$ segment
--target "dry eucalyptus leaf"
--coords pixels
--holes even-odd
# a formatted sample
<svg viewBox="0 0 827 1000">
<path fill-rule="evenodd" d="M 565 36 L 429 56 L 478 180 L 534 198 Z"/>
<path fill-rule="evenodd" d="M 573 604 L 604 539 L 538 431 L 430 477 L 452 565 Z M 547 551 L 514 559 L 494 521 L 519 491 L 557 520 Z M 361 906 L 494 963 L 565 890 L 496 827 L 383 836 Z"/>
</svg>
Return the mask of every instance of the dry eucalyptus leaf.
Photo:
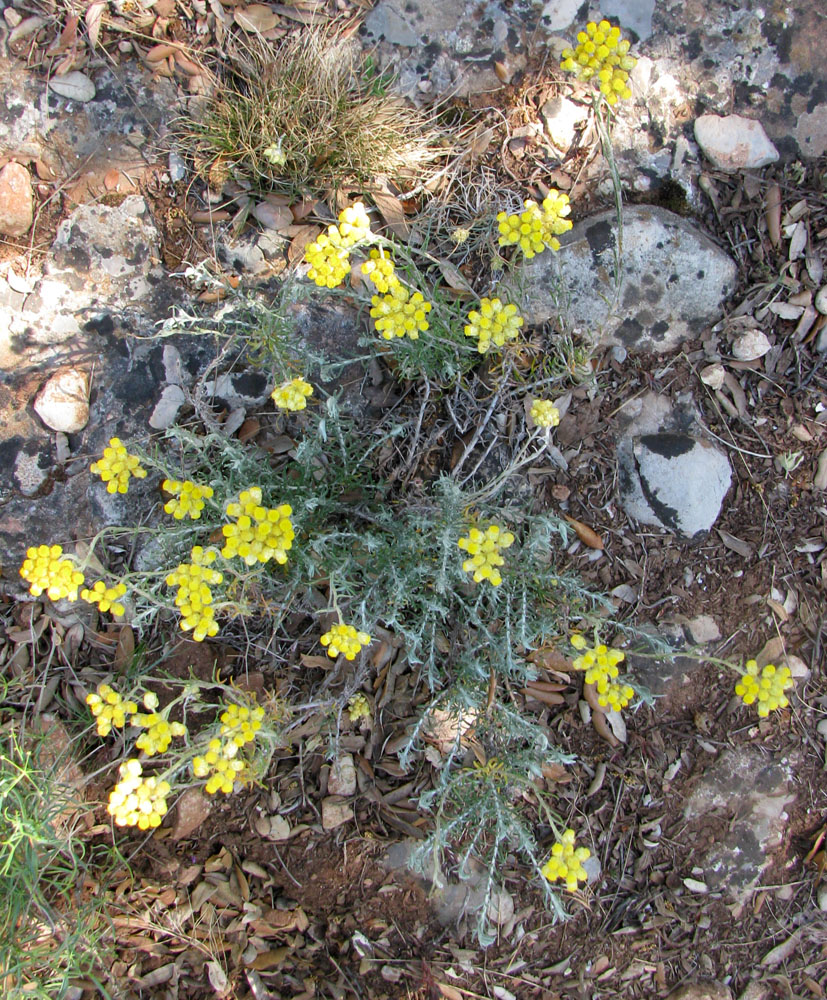
<svg viewBox="0 0 827 1000">
<path fill-rule="evenodd" d="M 450 262 L 446 260 L 439 260 L 437 263 L 447 284 L 454 290 L 467 292 L 473 295 L 474 293 L 473 288 L 456 267 Z"/>
<path fill-rule="evenodd" d="M 257 32 L 262 33 L 268 31 L 277 25 L 279 21 L 279 15 L 273 11 L 270 7 L 263 4 L 253 4 L 245 8 L 236 10 L 234 14 L 234 19 L 237 26 L 248 32 L 253 33 Z"/>
<path fill-rule="evenodd" d="M 572 527 L 578 537 L 584 544 L 593 549 L 600 550 L 604 549 L 604 543 L 602 537 L 591 528 L 582 522 L 567 515 L 566 514 L 565 519 Z"/>
<path fill-rule="evenodd" d="M 229 981 L 227 976 L 220 964 L 216 961 L 210 961 L 206 963 L 207 972 L 210 984 L 217 994 L 221 997 L 227 996 L 229 992 Z"/>
<path fill-rule="evenodd" d="M 84 103 L 93 100 L 96 94 L 96 88 L 91 79 L 82 72 L 75 70 L 64 75 L 52 77 L 49 81 L 48 86 L 52 91 L 68 100 Z"/>
<path fill-rule="evenodd" d="M 742 540 L 722 529 L 716 529 L 721 539 L 725 546 L 743 557 L 743 558 L 748 559 L 752 557 L 754 553 L 753 546 L 747 542 Z"/>
<path fill-rule="evenodd" d="M 410 234 L 410 228 L 405 216 L 402 202 L 395 196 L 386 192 L 376 191 L 371 193 L 372 200 L 386 221 L 388 229 L 399 239 L 407 242 Z"/>
<path fill-rule="evenodd" d="M 816 490 L 823 491 L 827 490 L 827 449 L 824 449 L 821 453 L 818 460 L 816 471 L 813 481 L 813 485 Z"/>
</svg>

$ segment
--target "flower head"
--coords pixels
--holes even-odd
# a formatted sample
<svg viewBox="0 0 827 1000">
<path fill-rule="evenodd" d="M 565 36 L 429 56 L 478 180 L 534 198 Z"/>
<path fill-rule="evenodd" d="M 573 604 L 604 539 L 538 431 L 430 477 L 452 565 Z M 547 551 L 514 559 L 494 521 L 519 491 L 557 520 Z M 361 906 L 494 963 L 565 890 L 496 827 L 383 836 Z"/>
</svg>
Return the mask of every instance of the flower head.
<svg viewBox="0 0 827 1000">
<path fill-rule="evenodd" d="M 191 561 L 180 565 L 166 577 L 166 585 L 179 587 L 174 603 L 181 609 L 182 618 L 180 625 L 184 631 L 193 630 L 193 640 L 202 641 L 207 636 L 215 636 L 218 631 L 218 624 L 214 621 L 213 596 L 210 587 L 223 581 L 223 575 L 218 571 L 210 568 L 210 564 L 218 557 L 214 549 L 205 550 L 200 546 L 194 546 L 191 552 Z"/>
<path fill-rule="evenodd" d="M 271 395 L 277 407 L 284 410 L 296 412 L 306 408 L 306 400 L 314 393 L 311 385 L 301 377 L 296 377 L 275 388 Z"/>
<path fill-rule="evenodd" d="M 226 740 L 214 738 L 208 742 L 206 750 L 202 755 L 195 756 L 192 761 L 193 774 L 197 778 L 207 778 L 205 793 L 212 795 L 217 793 L 232 794 L 235 780 L 239 778 L 247 767 L 246 761 L 238 755 L 239 745 L 234 739 Z"/>
<path fill-rule="evenodd" d="M 542 869 L 542 875 L 551 882 L 558 880 L 565 881 L 568 891 L 574 891 L 578 888 L 578 881 L 586 881 L 588 877 L 582 863 L 590 857 L 591 853 L 586 847 L 575 847 L 575 833 L 573 829 L 567 829 L 559 840 L 552 847 L 551 856 Z"/>
<path fill-rule="evenodd" d="M 165 753 L 168 748 L 173 737 L 181 737 L 186 735 L 187 731 L 186 726 L 178 722 L 170 722 L 163 716 L 153 711 L 147 714 L 143 713 L 135 713 L 130 720 L 132 725 L 146 730 L 136 739 L 136 747 L 142 750 L 149 756 Z"/>
<path fill-rule="evenodd" d="M 251 487 L 240 494 L 238 503 L 230 503 L 227 507 L 228 516 L 236 519 L 234 523 L 223 525 L 222 532 L 226 540 L 221 555 L 225 558 L 241 557 L 249 567 L 257 562 L 265 563 L 273 557 L 280 564 L 287 563 L 287 552 L 292 546 L 294 531 L 291 519 L 292 509 L 287 503 L 275 508 L 267 508 L 262 505 L 262 493 L 259 487 Z"/>
<path fill-rule="evenodd" d="M 570 212 L 569 197 L 563 193 L 552 189 L 542 202 L 542 206 L 531 200 L 525 200 L 524 211 L 519 214 L 509 214 L 501 211 L 497 216 L 500 246 L 518 245 L 528 260 L 548 247 L 556 252 L 561 247 L 557 237 L 572 228 L 572 223 L 567 217 Z"/>
<path fill-rule="evenodd" d="M 128 716 L 137 711 L 137 703 L 130 701 L 125 701 L 122 696 L 109 685 L 103 683 L 98 685 L 96 693 L 89 693 L 86 698 L 86 702 L 97 721 L 97 731 L 99 736 L 104 737 L 108 735 L 113 728 L 124 728 Z"/>
<path fill-rule="evenodd" d="M 407 288 L 398 283 L 391 286 L 389 292 L 383 296 L 375 295 L 371 298 L 372 306 L 369 315 L 373 318 L 376 330 L 387 340 L 407 336 L 413 340 L 418 339 L 419 333 L 427 330 L 429 326 L 426 316 L 431 311 L 432 305 L 424 299 L 420 292 L 411 293 Z"/>
<path fill-rule="evenodd" d="M 500 551 L 512 546 L 515 535 L 493 523 L 483 529 L 471 527 L 467 536 L 461 537 L 458 541 L 459 548 L 467 552 L 469 556 L 462 564 L 463 570 L 473 573 L 474 581 L 478 583 L 487 580 L 494 586 L 500 586 L 502 579 L 498 568 L 505 563 Z"/>
<path fill-rule="evenodd" d="M 523 317 L 519 315 L 516 304 L 503 304 L 499 298 L 483 298 L 480 303 L 479 310 L 472 310 L 467 317 L 469 321 L 464 330 L 466 337 L 474 337 L 478 339 L 477 349 L 482 354 L 487 353 L 492 344 L 500 348 L 508 341 L 515 340 L 523 323 Z"/>
<path fill-rule="evenodd" d="M 370 220 L 362 202 L 356 202 L 355 204 L 344 209 L 338 216 L 339 222 L 338 228 L 343 244 L 347 246 L 351 246 L 367 238 L 370 233 Z"/>
<path fill-rule="evenodd" d="M 112 615 L 121 615 L 125 614 L 125 608 L 119 599 L 125 595 L 127 588 L 123 582 L 109 588 L 104 581 L 98 581 L 89 589 L 83 589 L 80 593 L 81 599 L 97 606 L 101 612 L 111 611 Z"/>
<path fill-rule="evenodd" d="M 745 705 L 751 705 L 757 702 L 759 716 L 765 719 L 772 711 L 788 707 L 789 701 L 784 693 L 795 685 L 788 667 L 777 667 L 769 663 L 759 672 L 756 660 L 752 659 L 746 662 L 745 672 L 735 686 L 735 692 L 742 700 Z"/>
<path fill-rule="evenodd" d="M 349 717 L 352 722 L 357 722 L 364 718 L 371 718 L 371 709 L 367 698 L 361 693 L 357 693 L 351 697 L 348 703 L 348 713 Z"/>
<path fill-rule="evenodd" d="M 557 407 L 551 401 L 542 399 L 536 399 L 531 403 L 530 413 L 532 420 L 537 427 L 544 428 L 549 428 L 556 427 L 560 422 L 560 413 Z"/>
<path fill-rule="evenodd" d="M 339 286 L 350 271 L 349 252 L 349 244 L 343 241 L 338 229 L 334 226 L 330 226 L 327 234 L 322 234 L 305 248 L 305 258 L 310 265 L 308 275 L 318 286 L 333 288 Z"/>
<path fill-rule="evenodd" d="M 107 484 L 107 492 L 125 494 L 128 489 L 129 479 L 133 476 L 140 479 L 145 478 L 147 473 L 140 465 L 140 459 L 136 456 L 128 454 L 127 450 L 119 438 L 113 436 L 110 440 L 108 447 L 104 449 L 103 457 L 90 465 L 90 471 L 100 476 L 101 480 Z"/>
<path fill-rule="evenodd" d="M 329 631 L 321 636 L 320 641 L 327 649 L 328 656 L 335 658 L 342 653 L 351 662 L 362 648 L 370 644 L 371 636 L 365 632 L 359 631 L 352 625 L 341 623 L 337 623 L 332 626 Z"/>
<path fill-rule="evenodd" d="M 244 705 L 230 704 L 220 716 L 221 726 L 220 734 L 239 748 L 255 741 L 256 733 L 260 730 L 265 711 L 260 705 L 250 708 Z"/>
<path fill-rule="evenodd" d="M 154 777 L 142 778 L 142 766 L 139 760 L 133 758 L 121 764 L 119 771 L 121 779 L 109 795 L 108 811 L 118 826 L 136 826 L 142 830 L 158 827 L 168 809 L 166 799 L 172 789 L 169 783 Z"/>
<path fill-rule="evenodd" d="M 172 499 L 168 500 L 164 506 L 164 511 L 172 516 L 177 520 L 183 520 L 186 516 L 193 520 L 199 519 L 205 504 L 205 500 L 212 498 L 214 492 L 211 486 L 202 486 L 188 480 L 184 481 L 177 481 L 165 479 L 162 484 L 163 491 L 172 495 Z"/>
<path fill-rule="evenodd" d="M 619 665 L 625 658 L 625 653 L 618 649 L 608 647 L 600 642 L 591 648 L 582 635 L 575 633 L 571 638 L 571 644 L 582 653 L 572 661 L 573 669 L 585 672 L 585 683 L 595 685 L 598 703 L 602 707 L 618 711 L 627 706 L 634 695 L 634 689 L 627 683 L 617 681 L 619 674 Z"/>
<path fill-rule="evenodd" d="M 19 574 L 30 584 L 29 591 L 35 598 L 45 592 L 52 601 L 66 598 L 71 601 L 78 600 L 78 589 L 84 582 L 84 576 L 70 560 L 61 558 L 63 553 L 62 547 L 58 545 L 41 545 L 27 549 L 26 558 L 20 567 Z"/>
<path fill-rule="evenodd" d="M 604 19 L 598 23 L 588 22 L 585 30 L 578 33 L 578 45 L 573 49 L 569 48 L 563 49 L 561 67 L 565 71 L 574 73 L 581 80 L 595 79 L 601 92 L 611 106 L 620 100 L 632 97 L 628 83 L 629 73 L 638 61 L 629 55 L 630 42 L 621 38 L 620 28 L 614 27 Z"/>
<path fill-rule="evenodd" d="M 370 251 L 370 259 L 362 264 L 361 271 L 374 285 L 379 293 L 387 293 L 400 284 L 396 276 L 393 261 L 385 255 L 384 250 L 375 248 Z"/>
</svg>

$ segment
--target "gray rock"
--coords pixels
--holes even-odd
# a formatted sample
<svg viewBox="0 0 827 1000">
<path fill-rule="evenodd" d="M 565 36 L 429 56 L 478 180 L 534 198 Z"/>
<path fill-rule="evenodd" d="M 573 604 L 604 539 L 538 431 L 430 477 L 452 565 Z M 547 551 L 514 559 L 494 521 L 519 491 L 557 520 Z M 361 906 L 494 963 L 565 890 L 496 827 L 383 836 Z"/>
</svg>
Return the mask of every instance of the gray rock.
<svg viewBox="0 0 827 1000">
<path fill-rule="evenodd" d="M 777 161 L 779 157 L 778 151 L 769 139 L 760 122 L 737 115 L 720 116 L 716 115 L 702 115 L 694 122 L 694 132 L 696 140 L 706 156 L 719 169 L 730 171 L 758 168 Z"/>
<path fill-rule="evenodd" d="M 582 4 L 579 0 L 549 0 L 544 4 L 542 15 L 544 25 L 549 31 L 556 32 L 564 30 L 573 23 Z"/>
<path fill-rule="evenodd" d="M 631 351 L 663 352 L 675 349 L 683 340 L 694 338 L 720 317 L 723 304 L 734 288 L 737 268 L 735 262 L 689 221 L 664 209 L 649 206 L 624 208 L 622 250 L 618 249 L 616 213 L 608 211 L 581 221 L 560 239 L 562 249 L 557 253 L 547 250 L 522 266 L 525 294 L 524 314 L 528 323 L 539 324 L 562 314 L 566 324 L 602 346 L 620 345 Z M 616 273 L 616 257 L 620 259 L 619 288 Z"/>
<path fill-rule="evenodd" d="M 0 233 L 12 237 L 20 237 L 29 231 L 33 221 L 33 192 L 30 174 L 26 168 L 17 162 L 13 161 L 6 164 L 0 171 Z"/>
<path fill-rule="evenodd" d="M 173 150 L 169 153 L 168 160 L 168 167 L 171 183 L 178 183 L 186 178 L 188 171 L 187 164 L 180 154 Z"/>
<path fill-rule="evenodd" d="M 722 983 L 714 981 L 699 982 L 684 984 L 669 994 L 666 1000 L 732 1000 L 732 994 L 728 986 Z"/>
<path fill-rule="evenodd" d="M 791 134 L 798 144 L 803 156 L 808 157 L 819 157 L 827 153 L 827 103 L 821 103 L 811 110 L 800 115 Z"/>
<path fill-rule="evenodd" d="M 709 530 L 717 517 L 731 480 L 731 471 L 727 457 L 704 437 L 705 432 L 690 396 L 679 397 L 675 402 L 654 393 L 647 393 L 631 401 L 620 413 L 621 435 L 617 448 L 620 501 L 629 515 L 637 520 L 691 537 L 699 531 Z"/>
<path fill-rule="evenodd" d="M 85 371 L 73 368 L 55 374 L 47 381 L 34 400 L 33 408 L 46 426 L 55 431 L 66 433 L 76 433 L 84 428 L 88 422 L 89 416 L 88 389 L 88 376 Z"/>
<path fill-rule="evenodd" d="M 624 32 L 624 36 L 628 36 L 628 31 L 634 32 L 640 42 L 649 38 L 652 33 L 652 19 L 655 7 L 655 0 L 601 0 L 600 9 L 603 16 L 609 18 L 616 18 Z"/>
<path fill-rule="evenodd" d="M 697 616 L 685 624 L 686 628 L 693 642 L 699 644 L 703 644 L 716 641 L 721 638 L 720 630 L 714 619 L 709 615 L 703 614 Z"/>
<path fill-rule="evenodd" d="M 650 648 L 642 648 L 639 653 L 626 652 L 625 668 L 638 687 L 643 687 L 652 695 L 664 695 L 671 686 L 689 683 L 692 674 L 702 665 L 698 658 L 681 655 L 681 651 L 686 649 L 687 644 L 683 629 L 676 625 L 660 624 L 657 629 L 648 625 L 641 628 L 638 643 L 643 642 Z"/>
<path fill-rule="evenodd" d="M 347 753 L 342 755 L 332 763 L 328 778 L 328 794 L 346 797 L 352 796 L 356 791 L 357 784 L 354 760 L 352 755 Z"/>
<path fill-rule="evenodd" d="M 329 796 L 322 800 L 321 806 L 322 826 L 324 830 L 332 830 L 348 822 L 353 819 L 354 813 L 352 807 L 345 801 L 337 796 Z"/>
<path fill-rule="evenodd" d="M 790 760 L 773 757 L 753 745 L 726 750 L 705 772 L 687 800 L 684 810 L 684 818 L 691 823 L 713 812 L 722 817 L 733 817 L 728 829 L 707 853 L 703 859 L 704 879 L 713 890 L 726 890 L 739 902 L 745 902 L 772 860 L 772 852 L 781 845 L 788 816 L 787 811 L 796 798 L 791 783 L 796 769 Z"/>
<path fill-rule="evenodd" d="M 204 794 L 200 787 L 190 787 L 183 792 L 177 802 L 173 827 L 170 833 L 170 839 L 175 841 L 189 837 L 195 832 L 211 813 L 213 800 Z"/>
<path fill-rule="evenodd" d="M 160 397 L 148 420 L 149 426 L 157 430 L 164 430 L 172 426 L 176 421 L 181 408 L 187 402 L 187 398 L 182 388 L 174 383 L 164 387 Z"/>
</svg>

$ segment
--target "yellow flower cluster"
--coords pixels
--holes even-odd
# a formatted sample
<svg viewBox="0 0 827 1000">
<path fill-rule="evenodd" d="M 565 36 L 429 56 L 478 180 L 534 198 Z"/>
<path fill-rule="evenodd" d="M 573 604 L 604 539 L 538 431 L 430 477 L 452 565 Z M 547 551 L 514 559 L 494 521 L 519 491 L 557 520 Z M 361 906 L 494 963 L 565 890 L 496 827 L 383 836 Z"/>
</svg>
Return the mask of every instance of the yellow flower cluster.
<svg viewBox="0 0 827 1000">
<path fill-rule="evenodd" d="M 118 437 L 112 437 L 108 447 L 104 449 L 103 457 L 89 467 L 93 474 L 99 475 L 102 481 L 107 483 L 107 492 L 125 494 L 128 489 L 129 478 L 133 476 L 140 479 L 145 478 L 147 473 L 140 465 L 140 459 L 136 456 L 128 454 L 126 448 Z"/>
<path fill-rule="evenodd" d="M 313 242 L 308 245 L 305 251 L 305 258 L 311 266 L 307 275 L 319 286 L 332 288 L 338 286 L 350 271 L 349 251 L 352 246 L 364 239 L 370 234 L 370 221 L 362 203 L 358 202 L 339 213 L 339 226 L 332 225 Z"/>
<path fill-rule="evenodd" d="M 487 353 L 492 343 L 500 348 L 508 341 L 515 340 L 524 321 L 514 304 L 503 304 L 499 298 L 482 298 L 479 310 L 472 310 L 468 316 L 469 323 L 464 327 L 466 337 L 474 337 L 478 339 L 477 349 L 482 354 Z"/>
<path fill-rule="evenodd" d="M 759 716 L 765 718 L 772 711 L 789 706 L 789 701 L 785 694 L 794 684 L 789 667 L 778 668 L 772 664 L 768 664 L 759 672 L 756 660 L 752 659 L 746 662 L 746 672 L 739 680 L 735 688 L 735 692 L 747 706 L 757 703 Z"/>
<path fill-rule="evenodd" d="M 232 503 L 227 506 L 228 517 L 236 518 L 235 523 L 224 525 L 222 531 L 226 541 L 220 555 L 228 559 L 238 555 L 249 567 L 258 562 L 265 563 L 274 557 L 279 564 L 287 563 L 287 552 L 292 546 L 294 531 L 291 520 L 292 508 L 287 503 L 275 508 L 265 508 L 262 504 L 262 493 L 260 488 L 252 487 L 240 494 L 238 503 Z"/>
<path fill-rule="evenodd" d="M 121 728 L 125 726 L 127 716 L 137 711 L 137 703 L 129 701 L 124 701 L 121 695 L 109 685 L 103 683 L 98 685 L 96 693 L 89 693 L 86 698 L 86 702 L 97 721 L 97 732 L 99 736 L 104 737 L 108 735 L 113 728 Z"/>
<path fill-rule="evenodd" d="M 308 275 L 318 286 L 331 288 L 338 287 L 350 271 L 349 254 L 349 245 L 343 242 L 336 226 L 330 226 L 328 234 L 322 234 L 305 248 L 305 257 L 310 265 Z"/>
<path fill-rule="evenodd" d="M 357 693 L 349 700 L 348 707 L 348 713 L 349 717 L 352 722 L 357 722 L 362 719 L 371 717 L 371 711 L 369 702 L 365 695 L 361 693 Z"/>
<path fill-rule="evenodd" d="M 70 560 L 61 558 L 64 550 L 58 545 L 41 545 L 27 549 L 25 560 L 20 567 L 19 574 L 30 584 L 29 591 L 35 598 L 45 592 L 52 601 L 67 597 L 70 601 L 78 600 L 78 587 L 84 583 L 83 575 Z"/>
<path fill-rule="evenodd" d="M 530 413 L 532 420 L 537 427 L 544 428 L 549 428 L 556 427 L 560 422 L 560 414 L 558 409 L 551 401 L 543 399 L 536 399 L 531 403 Z"/>
<path fill-rule="evenodd" d="M 125 606 L 118 600 L 125 595 L 127 588 L 124 583 L 119 583 L 112 587 L 107 587 L 104 581 L 97 581 L 91 589 L 84 589 L 80 591 L 80 597 L 85 601 L 97 605 L 101 612 L 111 611 L 113 615 L 121 615 L 125 614 Z"/>
<path fill-rule="evenodd" d="M 379 293 L 387 293 L 400 284 L 396 276 L 393 262 L 390 258 L 385 256 L 384 250 L 373 248 L 370 252 L 370 259 L 362 265 L 361 271 L 374 285 Z"/>
<path fill-rule="evenodd" d="M 526 200 L 524 211 L 518 215 L 501 212 L 497 215 L 500 246 L 519 245 L 528 260 L 548 247 L 557 252 L 561 246 L 557 237 L 572 228 L 572 223 L 567 217 L 571 211 L 568 195 L 552 189 L 542 202 L 542 207 L 532 200 Z"/>
<path fill-rule="evenodd" d="M 424 300 L 423 295 L 419 292 L 412 293 L 406 288 L 398 283 L 391 287 L 389 293 L 382 296 L 374 295 L 371 300 L 373 308 L 369 311 L 376 329 L 386 340 L 408 336 L 413 340 L 418 339 L 419 333 L 427 330 L 429 326 L 426 316 L 431 310 L 432 304 Z"/>
<path fill-rule="evenodd" d="M 344 654 L 347 660 L 352 661 L 360 651 L 362 647 L 369 645 L 371 641 L 371 636 L 363 631 L 358 631 L 354 626 L 341 623 L 333 624 L 329 631 L 321 636 L 320 641 L 327 649 L 327 653 L 332 658 L 336 658 L 339 654 Z"/>
<path fill-rule="evenodd" d="M 370 220 L 362 202 L 356 202 L 355 204 L 344 209 L 339 215 L 339 232 L 344 245 L 352 246 L 370 236 Z"/>
<path fill-rule="evenodd" d="M 468 536 L 461 537 L 458 541 L 459 548 L 467 552 L 470 558 L 466 559 L 462 565 L 463 570 L 473 573 L 474 581 L 478 583 L 486 579 L 494 586 L 499 586 L 502 581 L 498 568 L 505 563 L 500 551 L 511 546 L 515 535 L 493 523 L 483 530 L 476 527 L 470 528 Z"/>
<path fill-rule="evenodd" d="M 257 705 L 254 709 L 230 703 L 220 717 L 221 724 L 220 735 L 226 738 L 238 748 L 254 741 L 259 730 L 265 713 L 263 708 Z"/>
<path fill-rule="evenodd" d="M 572 661 L 573 669 L 585 671 L 585 682 L 596 686 L 599 705 L 618 711 L 627 706 L 634 695 L 634 690 L 628 683 L 619 683 L 615 680 L 619 674 L 618 666 L 625 658 L 625 654 L 619 650 L 600 643 L 591 648 L 581 634 L 574 634 L 571 638 L 572 645 L 583 653 Z"/>
<path fill-rule="evenodd" d="M 565 71 L 575 73 L 579 79 L 588 80 L 596 77 L 600 90 L 610 105 L 616 104 L 619 99 L 626 99 L 632 96 L 628 83 L 629 74 L 638 60 L 628 55 L 630 42 L 621 38 L 621 30 L 602 19 L 598 24 L 589 21 L 585 30 L 578 33 L 577 39 L 578 43 L 575 49 L 563 49 L 561 67 Z"/>
<path fill-rule="evenodd" d="M 133 715 L 130 721 L 132 725 L 146 729 L 136 740 L 136 747 L 144 751 L 149 757 L 166 752 L 173 737 L 184 737 L 187 732 L 186 726 L 178 722 L 169 722 L 160 714 L 152 712 L 148 714 L 140 713 Z"/>
<path fill-rule="evenodd" d="M 214 492 L 212 487 L 198 485 L 188 480 L 182 482 L 166 479 L 162 482 L 162 490 L 174 496 L 164 506 L 165 513 L 172 515 L 177 520 L 181 520 L 188 516 L 194 520 L 199 519 L 205 504 L 204 500 L 212 498 Z"/>
<path fill-rule="evenodd" d="M 218 556 L 213 548 L 205 550 L 200 546 L 194 546 L 191 552 L 191 562 L 180 564 L 175 571 L 166 577 L 166 585 L 179 587 L 174 603 L 180 608 L 182 614 L 181 627 L 184 631 L 193 630 L 193 639 L 200 642 L 207 636 L 215 636 L 218 631 L 218 626 L 214 619 L 213 598 L 210 586 L 222 583 L 223 575 L 216 570 L 209 568 Z"/>
<path fill-rule="evenodd" d="M 108 811 L 118 826 L 136 826 L 142 830 L 158 827 L 168 810 L 166 799 L 172 789 L 169 783 L 154 777 L 142 778 L 142 764 L 136 759 L 131 759 L 121 764 L 119 771 L 121 779 L 109 795 Z"/>
<path fill-rule="evenodd" d="M 193 775 L 198 778 L 206 777 L 205 793 L 213 795 L 220 791 L 228 795 L 232 793 L 235 779 L 246 767 L 246 762 L 238 757 L 238 746 L 233 740 L 225 743 L 218 738 L 211 739 L 203 756 L 195 756 L 192 761 Z"/>
<path fill-rule="evenodd" d="M 575 847 L 575 833 L 573 829 L 567 829 L 562 835 L 561 839 L 553 845 L 550 858 L 541 870 L 545 878 L 552 882 L 559 880 L 565 881 L 568 891 L 574 891 L 578 888 L 578 881 L 586 881 L 588 877 L 582 863 L 590 857 L 591 853 L 587 847 Z"/>
<path fill-rule="evenodd" d="M 306 400 L 314 393 L 311 385 L 301 377 L 296 377 L 275 388 L 271 396 L 276 406 L 280 409 L 291 411 L 300 411 L 306 408 Z"/>
</svg>

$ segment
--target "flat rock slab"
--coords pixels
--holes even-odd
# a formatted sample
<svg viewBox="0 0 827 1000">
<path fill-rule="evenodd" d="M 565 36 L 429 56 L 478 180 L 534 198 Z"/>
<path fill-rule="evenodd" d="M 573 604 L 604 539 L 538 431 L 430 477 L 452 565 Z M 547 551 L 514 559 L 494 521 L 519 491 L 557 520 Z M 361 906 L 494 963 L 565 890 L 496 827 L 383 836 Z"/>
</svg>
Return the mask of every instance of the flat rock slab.
<svg viewBox="0 0 827 1000">
<path fill-rule="evenodd" d="M 735 288 L 736 263 L 687 219 L 655 206 L 624 207 L 622 249 L 618 245 L 617 215 L 611 210 L 581 221 L 562 237 L 560 252 L 545 251 L 521 266 L 524 280 L 524 314 L 528 323 L 538 324 L 560 316 L 567 326 L 599 345 L 620 345 L 630 351 L 665 352 L 676 349 L 683 340 L 693 339 L 720 317 L 726 300 Z M 620 260 L 620 276 L 615 263 Z"/>
<path fill-rule="evenodd" d="M 707 114 L 697 118 L 694 124 L 695 138 L 704 153 L 714 166 L 724 171 L 736 171 L 746 169 L 756 169 L 777 161 L 779 157 L 778 151 L 769 139 L 760 122 L 737 115 L 720 116 Z"/>
<path fill-rule="evenodd" d="M 707 853 L 703 860 L 704 880 L 712 890 L 726 890 L 741 904 L 747 900 L 772 860 L 772 852 L 781 845 L 788 816 L 787 811 L 795 799 L 792 783 L 795 767 L 793 762 L 785 758 L 776 758 L 753 746 L 745 746 L 726 750 L 708 767 L 686 802 L 683 815 L 690 822 L 703 819 L 713 812 L 718 817 L 733 817 L 728 829 Z"/>
</svg>

